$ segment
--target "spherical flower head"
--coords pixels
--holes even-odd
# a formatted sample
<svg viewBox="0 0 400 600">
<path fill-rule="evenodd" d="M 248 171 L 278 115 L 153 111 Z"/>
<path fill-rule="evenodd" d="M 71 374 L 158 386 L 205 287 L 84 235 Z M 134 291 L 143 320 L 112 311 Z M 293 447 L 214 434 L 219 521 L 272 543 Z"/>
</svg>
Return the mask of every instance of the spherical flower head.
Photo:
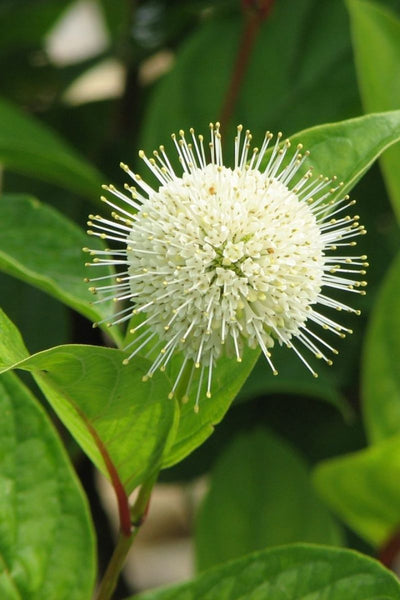
<svg viewBox="0 0 400 600">
<path fill-rule="evenodd" d="M 164 370 L 173 356 L 181 356 L 181 364 L 170 394 L 174 395 L 181 381 L 185 380 L 184 398 L 188 398 L 195 370 L 200 369 L 194 406 L 198 410 L 200 395 L 211 396 L 213 370 L 220 356 L 226 354 L 241 362 L 244 346 L 261 349 L 273 373 L 277 374 L 270 352 L 276 342 L 292 349 L 315 377 L 316 373 L 303 354 L 304 349 L 331 365 L 328 353 L 338 352 L 313 330 L 320 327 L 343 338 L 349 330 L 321 312 L 319 306 L 354 312 L 360 312 L 322 293 L 326 287 L 364 294 L 365 283 L 354 278 L 365 273 L 366 256 L 340 256 L 337 250 L 356 244 L 352 238 L 366 232 L 354 216 L 342 216 L 343 211 L 355 203 L 347 196 L 331 199 L 340 186 L 334 179 L 316 177 L 301 168 L 308 155 L 299 144 L 293 152 L 287 139 L 282 145 L 280 133 L 270 148 L 273 136 L 267 131 L 261 148 L 251 149 L 251 134 L 239 125 L 235 143 L 235 159 L 232 167 L 223 165 L 220 125 L 210 124 L 209 159 L 204 149 L 204 140 L 191 129 L 189 143 L 183 131 L 172 136 L 183 172 L 176 173 L 162 145 L 150 160 L 141 150 L 140 155 L 160 183 L 155 190 L 125 165 L 120 165 L 137 185 L 124 187 L 130 196 L 111 186 L 103 186 L 124 204 L 102 199 L 114 209 L 113 220 L 91 215 L 89 234 L 122 243 L 122 250 L 90 251 L 96 257 L 91 265 L 124 265 L 114 284 L 90 288 L 95 293 L 106 293 L 98 302 L 112 298 L 128 302 L 128 306 L 114 315 L 113 325 L 135 318 L 138 325 L 131 331 L 134 337 L 125 349 L 129 352 L 125 364 L 140 352 L 156 355 L 145 379 L 159 368 Z"/>
</svg>

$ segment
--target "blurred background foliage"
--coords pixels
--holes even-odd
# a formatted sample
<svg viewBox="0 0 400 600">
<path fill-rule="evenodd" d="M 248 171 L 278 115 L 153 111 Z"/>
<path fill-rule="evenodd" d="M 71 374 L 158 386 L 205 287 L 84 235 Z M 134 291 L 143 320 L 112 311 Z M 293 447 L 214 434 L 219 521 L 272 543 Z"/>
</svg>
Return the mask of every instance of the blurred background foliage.
<svg viewBox="0 0 400 600">
<path fill-rule="evenodd" d="M 1 188 L 8 193 L 28 193 L 59 210 L 82 227 L 88 212 L 95 210 L 101 182 L 121 183 L 120 159 L 141 172 L 137 152 L 140 147 L 150 152 L 160 144 L 169 145 L 171 131 L 192 127 L 205 132 L 209 122 L 226 115 L 225 130 L 230 137 L 237 123 L 244 123 L 258 140 L 267 129 L 288 135 L 317 124 L 351 118 L 367 111 L 400 108 L 400 93 L 390 106 L 377 106 L 360 99 L 347 6 L 340 0 L 275 0 L 266 19 L 260 25 L 237 96 L 229 103 L 229 90 L 243 34 L 258 1 L 223 0 L 1 0 L 0 9 L 0 161 L 3 165 Z M 311 486 L 310 469 L 320 461 L 363 448 L 366 444 L 360 393 L 361 359 L 366 330 L 380 285 L 398 249 L 398 228 L 379 167 L 375 164 L 351 194 L 359 201 L 357 209 L 369 233 L 359 245 L 370 258 L 368 295 L 359 301 L 362 317 L 345 321 L 356 332 L 340 345 L 340 353 L 332 368 L 320 368 L 320 378 L 315 382 L 289 352 L 277 350 L 281 377 L 273 379 L 264 363 L 258 364 L 217 433 L 182 463 L 162 473 L 162 481 L 189 481 L 203 474 L 211 474 L 211 489 L 203 504 L 196 525 L 197 565 L 202 569 L 247 551 L 289 541 L 312 541 L 345 545 L 373 553 L 371 537 L 360 537 L 351 529 L 352 519 L 338 523 Z M 86 320 L 45 293 L 11 277 L 6 267 L 0 275 L 1 305 L 18 326 L 31 352 L 68 342 L 101 344 L 105 342 Z M 95 517 L 104 518 L 97 506 L 88 466 L 63 430 L 66 443 L 74 455 L 89 493 Z M 400 0 L 380 0 L 374 5 L 400 19 Z M 378 52 L 371 55 L 370 66 L 372 73 L 382 68 Z M 265 514 L 264 526 L 244 522 L 256 514 Z M 353 13 L 365 10 L 360 1 L 348 2 Z M 400 68 L 393 76 L 399 81 Z M 228 157 L 231 144 L 225 145 Z"/>
</svg>

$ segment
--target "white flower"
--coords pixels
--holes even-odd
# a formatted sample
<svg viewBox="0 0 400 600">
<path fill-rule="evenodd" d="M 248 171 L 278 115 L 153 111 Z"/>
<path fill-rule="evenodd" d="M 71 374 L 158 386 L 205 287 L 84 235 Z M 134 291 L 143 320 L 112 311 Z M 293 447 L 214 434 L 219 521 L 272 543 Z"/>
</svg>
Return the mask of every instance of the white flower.
<svg viewBox="0 0 400 600">
<path fill-rule="evenodd" d="M 210 124 L 210 159 L 206 158 L 203 139 L 190 130 L 190 144 L 182 131 L 173 138 L 183 172 L 177 175 L 162 147 L 149 160 L 142 150 L 139 155 L 159 181 L 158 189 L 153 189 L 125 165 L 120 164 L 137 186 L 124 185 L 129 196 L 110 186 L 103 186 L 123 203 L 103 200 L 114 209 L 111 220 L 91 214 L 89 234 L 121 243 L 124 248 L 117 250 L 86 250 L 96 257 L 90 265 L 123 265 L 124 270 L 115 277 L 115 284 L 89 288 L 95 293 L 105 294 L 98 302 L 111 298 L 129 303 L 115 315 L 111 324 L 123 323 L 136 314 L 138 320 L 125 364 L 141 351 L 156 356 L 146 378 L 159 368 L 163 371 L 173 356 L 179 353 L 182 359 L 170 396 L 181 386 L 180 393 L 187 400 L 196 367 L 200 369 L 195 404 L 197 410 L 202 392 L 211 397 L 213 367 L 223 353 L 235 356 L 240 363 L 244 346 L 260 347 L 273 373 L 277 374 L 270 351 L 276 341 L 291 348 L 315 377 L 315 373 L 297 345 L 331 364 L 326 352 L 338 352 L 313 331 L 315 325 L 342 337 L 350 330 L 320 312 L 320 307 L 360 313 L 326 294 L 325 289 L 332 288 L 363 294 L 366 283 L 355 278 L 365 273 L 366 257 L 335 254 L 344 247 L 355 246 L 354 237 L 366 232 L 356 217 L 338 215 L 355 203 L 346 196 L 336 200 L 329 197 L 342 185 L 325 177 L 312 178 L 311 169 L 301 175 L 299 170 L 308 156 L 299 144 L 290 158 L 290 141 L 281 142 L 282 133 L 278 135 L 267 160 L 266 152 L 273 136 L 267 131 L 261 148 L 250 150 L 251 134 L 239 125 L 236 139 L 234 168 L 223 166 L 220 126 Z"/>
</svg>

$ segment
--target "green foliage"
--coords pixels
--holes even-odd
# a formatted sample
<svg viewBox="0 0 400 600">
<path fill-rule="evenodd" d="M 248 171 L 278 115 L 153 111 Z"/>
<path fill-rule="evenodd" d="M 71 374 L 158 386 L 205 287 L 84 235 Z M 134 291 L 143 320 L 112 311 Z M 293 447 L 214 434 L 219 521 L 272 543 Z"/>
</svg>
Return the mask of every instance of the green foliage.
<svg viewBox="0 0 400 600">
<path fill-rule="evenodd" d="M 128 493 L 142 485 L 131 517 L 135 524 L 144 518 L 151 488 L 160 469 L 172 468 L 165 478 L 211 473 L 211 485 L 196 521 L 197 566 L 210 570 L 184 585 L 140 595 L 143 600 L 293 600 L 400 600 L 399 581 L 376 562 L 348 550 L 309 545 L 276 546 L 297 541 L 350 546 L 364 550 L 393 546 L 400 521 L 400 370 L 400 258 L 395 216 L 400 217 L 400 81 L 397 75 L 400 56 L 399 0 L 324 0 L 274 0 L 263 21 L 256 9 L 264 3 L 227 0 L 144 0 L 135 3 L 97 0 L 89 4 L 102 18 L 107 42 L 89 57 L 64 67 L 52 61 L 46 36 L 73 0 L 3 0 L 0 7 L 0 66 L 7 75 L 0 84 L 0 156 L 3 194 L 0 199 L 0 282 L 2 307 L 20 328 L 0 309 L 0 372 L 16 369 L 48 401 L 63 426 L 60 434 L 88 469 L 93 467 L 80 450 L 110 479 L 117 496 L 124 544 L 130 531 Z M 352 193 L 359 201 L 357 212 L 370 231 L 356 249 L 345 249 L 344 254 L 370 256 L 372 293 L 350 299 L 349 304 L 364 311 L 361 319 L 341 311 L 339 321 L 356 332 L 347 340 L 321 338 L 341 352 L 333 367 L 312 361 L 321 378 L 311 378 L 300 360 L 284 346 L 271 350 L 279 375 L 275 378 L 260 351 L 246 348 L 240 366 L 230 357 L 220 358 L 213 372 L 212 397 L 201 399 L 199 414 L 194 413 L 194 399 L 181 403 L 186 371 L 176 390 L 176 399 L 168 398 L 183 360 L 179 355 L 170 359 L 166 370 L 143 382 L 158 346 L 136 356 L 124 367 L 126 338 L 119 327 L 106 328 L 117 306 L 90 294 L 83 279 L 111 274 L 107 267 L 86 267 L 82 247 L 102 249 L 101 241 L 85 236 L 82 226 L 104 180 L 101 171 L 114 181 L 121 181 L 120 159 L 142 174 L 143 164 L 135 159 L 140 145 L 148 152 L 164 143 L 171 162 L 182 172 L 176 152 L 170 153 L 169 134 L 192 126 L 206 135 L 209 121 L 222 120 L 224 162 L 231 165 L 236 124 L 252 130 L 254 146 L 260 145 L 266 129 L 290 135 L 292 149 L 299 143 L 312 154 L 301 168 L 343 182 L 335 197 L 348 194 L 379 157 L 392 206 L 376 167 Z M 41 407 L 14 374 L 4 373 L 0 379 L 0 598 L 14 600 L 91 600 L 94 583 L 94 539 L 86 502 L 59 441 Z M 109 58 L 120 66 L 120 86 L 100 101 L 71 106 L 65 92 L 95 65 Z M 329 508 L 358 536 L 343 536 Z M 319 497 L 310 482 L 307 464 L 315 466 L 314 480 Z M 321 399 L 339 409 L 339 414 L 313 399 Z M 219 435 L 204 445 L 222 419 Z M 88 485 L 91 503 L 97 507 L 96 492 Z M 236 396 L 241 403 L 224 418 Z M 99 551 L 102 564 L 103 540 L 99 535 Z M 99 320 L 103 331 L 90 327 Z M 192 389 L 200 379 L 196 369 Z M 103 533 L 102 517 L 95 525 Z M 367 115 L 361 115 L 360 96 Z M 129 594 L 115 592 L 115 600 Z M 114 343 L 117 350 L 101 346 Z"/>
<path fill-rule="evenodd" d="M 9 2 L 5 0 L 0 9 L 0 16 L 2 24 L 2 35 L 0 39 L 0 46 L 3 50 L 18 46 L 22 43 L 28 47 L 35 44 L 39 45 L 44 37 L 51 27 L 62 14 L 68 5 L 71 4 L 72 0 L 58 0 L 56 3 L 51 0 L 41 0 L 32 4 L 31 2 Z"/>
<path fill-rule="evenodd" d="M 122 352 L 106 348 L 85 346 L 61 346 L 36 354 L 14 366 L 32 372 L 55 411 L 99 469 L 111 478 L 116 472 L 127 493 L 131 491 L 160 468 L 163 455 L 174 434 L 176 414 L 175 402 L 167 399 L 168 390 L 165 377 L 161 374 L 155 375 L 148 384 L 140 381 L 150 365 L 144 360 L 138 359 L 133 365 L 123 366 L 122 361 L 124 356 Z"/>
<path fill-rule="evenodd" d="M 33 118 L 26 115 L 3 99 L 0 102 L 0 161 L 9 168 L 56 184 L 93 199 L 97 197 L 99 188 L 102 182 L 100 175 L 95 168 L 89 164 L 52 131 Z"/>
<path fill-rule="evenodd" d="M 346 0 L 351 17 L 354 49 L 358 76 L 363 103 L 367 112 L 386 111 L 398 108 L 400 101 L 400 80 L 397 75 L 400 58 L 400 19 L 394 13 L 378 4 L 363 0 Z M 381 159 L 383 172 L 395 212 L 400 220 L 400 177 L 398 167 L 400 159 L 400 144 L 389 150 Z"/>
<path fill-rule="evenodd" d="M 269 432 L 261 429 L 236 437 L 220 457 L 213 470 L 210 489 L 199 512 L 196 528 L 196 552 L 198 569 L 203 570 L 262 548 L 295 542 L 311 542 L 340 545 L 342 541 L 341 533 L 323 504 L 318 499 L 311 485 L 306 466 L 300 455 L 283 440 Z"/>
<path fill-rule="evenodd" d="M 18 362 L 25 359 L 29 354 L 25 346 L 20 333 L 4 312 L 0 308 L 0 368 L 7 367 Z"/>
<path fill-rule="evenodd" d="M 232 126 L 240 122 L 261 136 L 265 129 L 283 129 L 287 134 L 301 127 L 320 122 L 346 118 L 359 112 L 357 93 L 350 56 L 351 51 L 346 14 L 341 2 L 329 0 L 322 3 L 318 0 L 279 0 L 275 5 L 273 13 L 261 29 L 232 119 Z M 158 86 L 153 94 L 142 133 L 141 142 L 146 151 L 151 151 L 161 143 L 165 144 L 172 132 L 184 128 L 194 127 L 204 131 L 209 121 L 218 120 L 234 63 L 234 59 L 243 28 L 243 20 L 238 12 L 222 18 L 205 19 L 199 28 L 182 44 L 173 69 Z M 340 81 L 341 94 L 331 101 Z M 226 152 L 231 155 L 231 150 L 226 143 Z M 325 27 L 328 19 L 331 27 Z"/>
<path fill-rule="evenodd" d="M 94 537 L 87 504 L 65 452 L 47 417 L 34 398 L 13 374 L 3 374 L 0 379 L 0 505 L 0 595 L 3 600 L 84 600 L 90 600 L 95 576 L 95 556 Z"/>
<path fill-rule="evenodd" d="M 164 459 L 164 467 L 171 466 L 184 458 L 208 438 L 214 432 L 214 426 L 220 422 L 252 370 L 259 355 L 259 351 L 247 349 L 243 354 L 242 361 L 239 368 L 232 370 L 232 359 L 224 357 L 219 360 L 214 379 L 215 391 L 212 398 L 203 400 L 199 414 L 193 411 L 193 400 L 181 406 L 179 426 L 174 442 Z"/>
<path fill-rule="evenodd" d="M 387 542 L 397 529 L 400 521 L 400 492 L 398 484 L 400 473 L 400 436 L 395 436 L 357 453 L 334 459 L 321 463 L 315 473 L 315 483 L 322 496 L 350 527 L 356 531 L 371 544 L 378 547 Z"/>
<path fill-rule="evenodd" d="M 367 432 L 372 442 L 376 442 L 400 433 L 400 314 L 399 306 L 400 286 L 400 257 L 397 257 L 386 277 L 377 301 L 374 308 L 366 338 L 363 361 L 363 386 L 364 416 Z"/>
<path fill-rule="evenodd" d="M 30 197 L 13 195 L 3 195 L 0 199 L 0 269 L 40 288 L 94 321 L 110 317 L 113 311 L 113 302 L 103 302 L 95 305 L 91 304 L 94 299 L 83 281 L 89 274 L 84 262 L 85 258 L 81 248 L 88 243 L 87 236 L 74 224 L 53 209 Z M 111 272 L 104 267 L 95 267 L 96 277 Z M 118 330 L 114 328 L 109 334 L 118 340 Z M 102 248 L 97 240 L 93 240 L 92 248 Z"/>
<path fill-rule="evenodd" d="M 68 342 L 70 338 L 71 312 L 66 305 L 61 303 L 53 297 L 26 282 L 4 273 L 0 273 L 0 283 L 2 307 L 20 331 L 24 331 L 24 338 L 27 348 L 33 353 L 50 347 Z M 14 302 L 17 297 L 19 302 Z"/>
<path fill-rule="evenodd" d="M 378 157 L 383 152 L 400 139 L 400 110 L 368 115 L 340 122 L 323 125 L 299 132 L 290 138 L 293 145 L 301 142 L 311 153 L 308 165 L 313 167 L 316 173 L 331 177 L 336 175 L 343 185 L 336 194 L 341 196 L 349 192 Z"/>
<path fill-rule="evenodd" d="M 304 600 L 344 600 L 392 600 L 400 598 L 400 586 L 396 578 L 376 562 L 354 552 L 327 548 L 320 546 L 294 545 L 260 552 L 208 571 L 192 582 L 168 589 L 151 592 L 135 598 L 142 600 L 260 600 L 268 598 L 268 600 Z"/>
</svg>

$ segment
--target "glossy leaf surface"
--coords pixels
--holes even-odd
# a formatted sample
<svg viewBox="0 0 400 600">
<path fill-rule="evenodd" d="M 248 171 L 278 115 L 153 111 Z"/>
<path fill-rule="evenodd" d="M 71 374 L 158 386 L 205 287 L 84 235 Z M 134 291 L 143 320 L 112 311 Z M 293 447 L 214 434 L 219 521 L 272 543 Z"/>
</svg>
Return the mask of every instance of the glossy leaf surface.
<svg viewBox="0 0 400 600">
<path fill-rule="evenodd" d="M 96 300 L 88 290 L 89 284 L 84 283 L 84 278 L 94 275 L 99 276 L 110 272 L 102 267 L 96 267 L 89 271 L 85 264 L 88 255 L 82 252 L 82 248 L 90 242 L 93 247 L 101 248 L 97 240 L 91 239 L 71 221 L 53 209 L 28 196 L 12 195 L 3 195 L 0 199 L 0 269 L 45 291 L 94 321 L 103 319 L 112 314 L 115 305 L 111 302 L 92 304 L 92 300 Z M 109 333 L 118 340 L 118 330 L 114 327 Z"/>
<path fill-rule="evenodd" d="M 366 111 L 371 112 L 397 109 L 400 104 L 400 79 L 398 75 L 400 56 L 400 19 L 388 9 L 376 3 L 363 0 L 348 0 L 347 5 L 350 13 L 353 42 L 357 71 L 363 103 Z M 400 175 L 398 167 L 400 160 L 400 144 L 392 148 L 382 157 L 381 162 L 383 173 L 397 218 L 400 219 Z"/>
<path fill-rule="evenodd" d="M 17 364 L 17 368 L 31 371 L 59 417 L 98 468 L 115 483 L 122 484 L 126 494 L 130 492 L 147 477 L 152 475 L 160 466 L 166 446 L 173 437 L 176 414 L 175 403 L 167 398 L 168 384 L 163 374 L 159 373 L 147 384 L 140 381 L 148 366 L 147 361 L 139 358 L 128 366 L 121 364 L 124 357 L 122 351 L 92 346 L 71 346 L 56 347 L 37 354 Z"/>
<path fill-rule="evenodd" d="M 320 494 L 342 519 L 361 536 L 374 546 L 381 546 L 393 535 L 397 532 L 400 521 L 400 490 L 398 484 L 400 477 L 400 437 L 398 435 L 356 453 L 320 463 L 315 473 L 315 482 Z"/>
<path fill-rule="evenodd" d="M 378 562 L 354 552 L 347 550 L 332 549 L 321 546 L 293 545 L 268 550 L 250 555 L 206 572 L 193 581 L 168 589 L 158 590 L 135 597 L 139 600 L 302 600 L 396 600 L 400 597 L 400 585 L 394 575 L 382 567 Z"/>
<path fill-rule="evenodd" d="M 13 374 L 3 374 L 0 379 L 0 408 L 1 412 L 0 429 L 0 597 L 5 600 L 90 600 L 94 584 L 95 572 L 95 543 L 87 503 L 64 450 L 48 419 L 43 410 L 30 393 Z"/>
</svg>

